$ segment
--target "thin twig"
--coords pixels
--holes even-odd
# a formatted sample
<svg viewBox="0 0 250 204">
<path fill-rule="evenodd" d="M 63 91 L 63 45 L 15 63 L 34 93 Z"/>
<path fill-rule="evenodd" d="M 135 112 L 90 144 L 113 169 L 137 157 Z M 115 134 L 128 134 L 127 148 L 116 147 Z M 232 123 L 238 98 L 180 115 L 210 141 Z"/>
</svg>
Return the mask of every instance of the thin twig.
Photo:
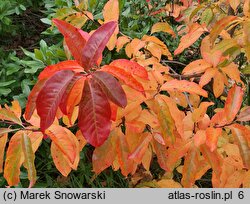
<svg viewBox="0 0 250 204">
<path fill-rule="evenodd" d="M 181 62 L 172 60 L 162 60 L 163 63 L 167 63 L 178 64 L 183 66 L 187 66 L 187 65 Z"/>
<path fill-rule="evenodd" d="M 192 113 L 194 111 L 188 96 L 187 92 L 183 92 L 185 96 L 186 100 L 191 111 Z M 174 73 L 176 75 L 174 76 L 178 76 L 176 77 L 180 79 L 178 80 L 182 80 L 182 75 L 178 74 L 173 68 L 169 67 L 170 71 Z M 162 61 L 163 64 L 165 64 L 165 61 Z"/>
</svg>

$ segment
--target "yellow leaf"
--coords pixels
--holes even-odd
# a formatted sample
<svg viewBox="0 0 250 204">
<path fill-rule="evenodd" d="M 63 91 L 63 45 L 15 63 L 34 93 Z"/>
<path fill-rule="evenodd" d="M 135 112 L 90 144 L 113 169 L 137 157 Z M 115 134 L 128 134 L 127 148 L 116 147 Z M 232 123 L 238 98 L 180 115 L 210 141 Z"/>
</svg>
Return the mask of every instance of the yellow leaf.
<svg viewBox="0 0 250 204">
<path fill-rule="evenodd" d="M 161 188 L 182 188 L 181 184 L 171 179 L 163 179 L 159 181 L 158 180 L 157 185 Z"/>
<path fill-rule="evenodd" d="M 35 155 L 32 148 L 32 144 L 30 139 L 28 135 L 25 133 L 23 134 L 22 135 L 22 150 L 24 154 L 24 164 L 23 164 L 26 169 L 27 169 L 28 173 L 28 178 L 30 181 L 29 187 L 31 187 L 35 184 L 36 180 L 36 171 L 34 162 L 35 158 Z"/>
<path fill-rule="evenodd" d="M 160 31 L 165 32 L 170 34 L 174 37 L 175 37 L 175 33 L 171 27 L 167 22 L 159 22 L 155 24 L 154 24 L 151 29 L 151 34 L 155 33 L 156 32 L 162 32 Z"/>
</svg>

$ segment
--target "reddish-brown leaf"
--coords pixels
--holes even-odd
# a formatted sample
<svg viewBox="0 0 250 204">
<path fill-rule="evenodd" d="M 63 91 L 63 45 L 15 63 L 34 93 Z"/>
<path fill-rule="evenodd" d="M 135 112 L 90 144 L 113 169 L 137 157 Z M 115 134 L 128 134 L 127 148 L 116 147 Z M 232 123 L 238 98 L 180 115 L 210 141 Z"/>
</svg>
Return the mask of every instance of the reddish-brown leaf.
<svg viewBox="0 0 250 204">
<path fill-rule="evenodd" d="M 125 59 L 118 59 L 111 62 L 110 65 L 113 66 L 123 69 L 128 72 L 134 75 L 144 79 L 148 79 L 148 73 L 146 69 L 142 66 L 140 65 L 136 62 Z"/>
<path fill-rule="evenodd" d="M 126 95 L 120 84 L 118 82 L 112 75 L 106 72 L 101 71 L 97 71 L 92 75 L 94 79 L 98 82 L 99 86 L 102 88 L 109 100 L 110 100 L 117 105 L 124 108 L 127 104 L 127 100 Z"/>
<path fill-rule="evenodd" d="M 31 117 L 36 107 L 36 102 L 38 95 L 40 91 L 43 87 L 47 79 L 44 78 L 44 79 L 38 81 L 34 87 L 33 88 L 28 97 L 28 101 L 26 105 L 25 114 L 25 118 L 26 120 L 30 120 Z"/>
<path fill-rule="evenodd" d="M 79 29 L 66 22 L 58 19 L 54 19 L 51 21 L 53 21 L 63 35 L 65 39 L 65 41 L 71 53 L 76 61 L 82 66 L 84 66 L 84 57 L 83 52 L 84 54 L 84 49 L 86 42 L 86 41 L 82 36 L 78 30 Z"/>
<path fill-rule="evenodd" d="M 198 84 L 184 80 L 179 80 L 175 79 L 170 81 L 169 81 L 165 83 L 162 85 L 161 90 L 172 91 L 177 91 L 186 92 L 194 94 L 197 94 L 206 97 L 208 96 L 207 92 L 201 88 Z"/>
<path fill-rule="evenodd" d="M 84 136 L 89 143 L 94 146 L 97 147 L 102 145 L 108 137 L 110 133 L 111 123 L 110 118 L 111 120 L 111 111 L 109 103 L 107 97 L 97 82 L 92 79 L 88 79 L 90 80 L 85 80 L 85 83 L 79 108 L 78 125 Z"/>
<path fill-rule="evenodd" d="M 227 99 L 225 103 L 224 112 L 225 110 L 225 115 L 228 121 L 228 123 L 232 122 L 235 118 L 240 109 L 242 102 L 244 93 L 241 87 L 235 85 L 229 90 Z"/>
<path fill-rule="evenodd" d="M 42 89 L 38 94 L 36 102 L 37 112 L 41 119 L 40 123 L 40 127 L 42 131 L 43 131 L 49 127 L 53 122 L 55 118 L 56 112 L 58 108 L 61 99 L 68 85 L 72 79 L 74 75 L 75 74 L 71 71 L 67 70 L 63 70 L 58 72 L 45 82 L 45 84 Z"/>
<path fill-rule="evenodd" d="M 78 61 L 72 60 L 66 60 L 68 61 L 63 61 L 56 64 L 47 66 L 38 76 L 39 80 L 43 80 L 44 78 L 48 78 L 52 76 L 57 72 L 63 70 L 70 70 L 76 72 L 81 72 L 83 71 L 83 67 L 80 66 L 77 62 Z"/>
<path fill-rule="evenodd" d="M 114 66 L 106 65 L 101 68 L 102 72 L 103 71 L 110 73 L 119 79 L 125 84 L 134 89 L 145 94 L 143 86 L 128 72 L 120 68 Z"/>
<path fill-rule="evenodd" d="M 59 105 L 60 109 L 61 110 L 63 114 L 67 115 L 68 113 L 68 108 L 67 110 L 68 102 L 69 95 L 72 91 L 76 91 L 73 88 L 77 82 L 83 78 L 83 76 L 75 75 L 71 80 L 67 86 L 65 91 L 63 95 Z"/>
<path fill-rule="evenodd" d="M 81 53 L 82 55 L 82 62 L 83 62 L 82 66 L 87 70 L 91 69 L 93 66 L 97 65 L 97 62 L 101 55 L 106 45 L 117 26 L 117 22 L 113 21 L 111 21 L 109 22 L 104 24 L 95 31 L 91 36 L 84 47 Z"/>
</svg>

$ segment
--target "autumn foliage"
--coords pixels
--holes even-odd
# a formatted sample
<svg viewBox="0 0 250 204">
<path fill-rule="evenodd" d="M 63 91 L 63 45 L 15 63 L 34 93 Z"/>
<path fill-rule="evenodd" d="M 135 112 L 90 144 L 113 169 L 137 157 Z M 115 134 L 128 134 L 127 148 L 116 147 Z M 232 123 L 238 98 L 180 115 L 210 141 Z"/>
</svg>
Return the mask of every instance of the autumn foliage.
<svg viewBox="0 0 250 204">
<path fill-rule="evenodd" d="M 150 35 L 145 35 L 140 39 L 127 36 L 120 32 L 119 23 L 119 0 L 109 0 L 103 8 L 103 18 L 98 21 L 99 25 L 98 29 L 89 33 L 80 29 L 81 25 L 74 25 L 63 18 L 53 18 L 53 23 L 64 37 L 65 52 L 69 53 L 69 59 L 44 68 L 31 92 L 23 116 L 18 101 L 13 101 L 11 106 L 6 105 L 0 109 L 0 120 L 17 124 L 19 128 L 0 128 L 0 172 L 4 171 L 4 176 L 10 186 L 19 184 L 20 168 L 22 164 L 27 170 L 31 188 L 36 182 L 35 154 L 44 138 L 51 138 L 51 153 L 55 166 L 63 176 L 67 176 L 72 170 L 76 170 L 80 159 L 79 154 L 87 143 L 95 147 L 92 157 L 93 170 L 97 175 L 107 168 L 112 167 L 114 171 L 120 170 L 123 175 L 139 181 L 143 178 L 142 170 L 149 173 L 151 162 L 156 157 L 160 167 L 169 175 L 175 170 L 182 174 L 181 183 L 175 182 L 171 176 L 165 176 L 161 179 L 151 181 L 151 186 L 162 187 L 195 187 L 195 181 L 201 178 L 208 170 L 212 170 L 212 187 L 250 187 L 250 129 L 248 125 L 250 120 L 250 107 L 243 102 L 248 90 L 242 78 L 237 61 L 238 55 L 244 55 L 246 65 L 250 60 L 250 0 L 239 1 L 221 0 L 209 6 L 209 1 L 190 1 L 182 0 L 180 4 L 167 5 L 158 12 L 168 13 L 173 8 L 172 17 L 182 24 L 175 31 L 167 21 L 160 21 L 152 26 Z M 195 43 L 199 39 L 201 40 L 200 53 L 201 58 L 190 62 L 181 71 L 174 68 L 174 58 Z M 166 44 L 153 34 L 160 32 L 168 33 L 173 39 L 180 35 L 180 43 L 172 55 Z M 115 51 L 125 50 L 128 59 L 117 59 L 108 64 L 102 64 L 103 53 L 104 49 Z M 83 14 L 93 20 L 89 11 Z M 223 106 L 216 106 L 216 100 L 220 100 Z M 77 132 L 72 132 L 71 127 L 78 127 Z M 231 10 L 226 14 L 220 10 Z M 7 142 L 6 159 L 4 155 Z M 76 6 L 82 6 L 76 0 Z M 152 6 L 148 0 L 148 7 Z"/>
</svg>

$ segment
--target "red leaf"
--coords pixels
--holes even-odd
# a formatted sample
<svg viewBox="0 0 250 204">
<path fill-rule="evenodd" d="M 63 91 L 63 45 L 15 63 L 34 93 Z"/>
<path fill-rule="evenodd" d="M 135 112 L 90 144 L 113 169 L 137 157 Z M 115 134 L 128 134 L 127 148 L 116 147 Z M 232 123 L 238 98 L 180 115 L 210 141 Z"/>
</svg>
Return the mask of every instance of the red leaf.
<svg viewBox="0 0 250 204">
<path fill-rule="evenodd" d="M 71 53 L 76 61 L 82 66 L 84 66 L 84 54 L 83 56 L 84 51 L 84 47 L 86 43 L 86 41 L 82 36 L 80 32 L 79 32 L 77 28 L 66 22 L 58 19 L 53 19 L 54 24 L 55 23 L 59 30 L 63 35 L 65 39 L 65 41 Z"/>
<path fill-rule="evenodd" d="M 109 103 L 107 98 L 105 94 L 102 89 L 96 81 L 97 80 L 90 79 L 85 81 L 84 90 L 83 88 L 82 98 L 79 107 L 78 125 L 84 136 L 89 143 L 94 146 L 97 147 L 102 145 L 108 137 L 110 132 L 111 123 L 110 118 L 111 120 L 111 112 Z"/>
<path fill-rule="evenodd" d="M 106 45 L 117 26 L 117 22 L 113 21 L 109 22 L 104 24 L 95 31 L 91 36 L 84 47 L 81 52 L 82 56 L 82 62 L 83 62 L 82 66 L 87 70 L 91 69 L 93 66 L 97 65 L 97 62 L 101 55 Z"/>
<path fill-rule="evenodd" d="M 106 65 L 102 67 L 101 70 L 110 73 L 122 81 L 123 83 L 136 90 L 143 93 L 145 95 L 143 86 L 128 72 L 127 72 L 124 70 L 114 66 Z"/>
<path fill-rule="evenodd" d="M 38 95 L 36 102 L 37 110 L 37 112 L 41 119 L 40 123 L 40 127 L 42 131 L 43 131 L 49 127 L 53 122 L 55 118 L 56 112 L 59 105 L 61 99 L 68 85 L 72 79 L 74 75 L 75 74 L 71 71 L 67 70 L 63 70 L 58 72 L 49 79 L 46 82 L 42 89 Z"/>
<path fill-rule="evenodd" d="M 93 77 L 98 83 L 105 93 L 109 100 L 110 100 L 117 105 L 124 108 L 127 104 L 127 99 L 124 91 L 121 86 L 115 78 L 110 74 L 106 72 L 98 71 L 92 75 Z"/>
<path fill-rule="evenodd" d="M 142 66 L 140 65 L 136 62 L 131 61 L 126 59 L 118 59 L 111 62 L 110 65 L 113 66 L 123 69 L 128 72 L 134 75 L 144 79 L 148 79 L 148 73 L 146 69 Z"/>
<path fill-rule="evenodd" d="M 244 93 L 241 87 L 235 85 L 229 90 L 227 99 L 225 103 L 225 108 L 224 108 L 226 119 L 227 117 L 228 123 L 229 123 L 233 121 L 240 109 L 242 102 Z"/>
<path fill-rule="evenodd" d="M 48 66 L 41 72 L 39 76 L 38 75 L 39 80 L 41 80 L 45 78 L 48 78 L 55 74 L 57 71 L 66 70 L 71 70 L 75 72 L 81 72 L 83 71 L 83 67 L 80 66 L 77 62 L 78 61 L 72 60 L 68 60 L 66 61 L 60 62 L 56 64 Z"/>
</svg>

